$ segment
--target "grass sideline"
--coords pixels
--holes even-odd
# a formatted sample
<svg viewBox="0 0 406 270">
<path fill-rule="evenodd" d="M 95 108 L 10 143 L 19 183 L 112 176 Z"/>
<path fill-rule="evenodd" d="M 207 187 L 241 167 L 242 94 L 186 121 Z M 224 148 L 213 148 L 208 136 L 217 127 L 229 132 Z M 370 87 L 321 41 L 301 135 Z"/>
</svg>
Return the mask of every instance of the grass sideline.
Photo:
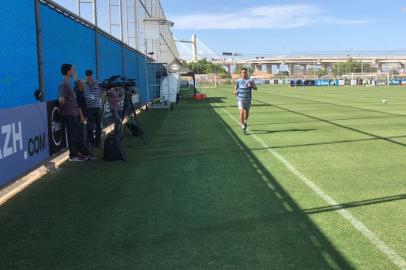
<svg viewBox="0 0 406 270">
<path fill-rule="evenodd" d="M 231 88 L 207 89 L 209 98 L 203 101 L 184 100 L 172 111 L 151 111 L 141 116 L 141 122 L 145 130 L 147 144 L 143 145 L 139 140 L 127 136 L 124 141 L 128 162 L 106 163 L 100 160 L 88 163 L 68 163 L 60 171 L 46 176 L 1 207 L 0 220 L 1 269 L 256 269 L 396 269 L 393 263 L 336 213 L 336 208 L 327 205 L 293 175 L 251 136 L 242 134 L 239 126 L 228 116 L 239 118 Z M 405 221 L 406 191 L 404 165 L 406 158 L 403 147 L 406 142 L 405 112 L 406 88 L 291 88 L 280 86 L 268 86 L 255 93 L 249 126 L 250 132 L 278 151 L 296 167 L 359 219 L 402 256 L 406 257 Z M 383 105 L 382 99 L 389 101 Z"/>
</svg>

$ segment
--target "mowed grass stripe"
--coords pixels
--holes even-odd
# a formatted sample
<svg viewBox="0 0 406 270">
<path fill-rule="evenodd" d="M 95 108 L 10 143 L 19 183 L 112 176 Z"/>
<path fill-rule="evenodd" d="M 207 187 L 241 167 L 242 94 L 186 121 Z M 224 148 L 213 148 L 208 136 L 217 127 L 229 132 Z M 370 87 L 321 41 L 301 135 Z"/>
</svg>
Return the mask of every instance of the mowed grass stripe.
<svg viewBox="0 0 406 270">
<path fill-rule="evenodd" d="M 272 96 L 285 97 L 283 98 L 297 99 L 303 101 L 307 101 L 311 102 L 305 104 L 324 104 L 329 105 L 346 108 L 359 110 L 362 111 L 384 114 L 393 116 L 397 116 L 406 117 L 406 115 L 404 114 L 393 113 L 382 111 L 365 108 L 336 103 L 319 100 L 306 98 L 288 95 L 283 95 L 279 93 L 271 92 L 261 92 L 267 94 L 271 94 Z"/>
<path fill-rule="evenodd" d="M 275 157 L 282 163 L 283 163 L 290 172 L 296 176 L 321 198 L 330 206 L 334 206 L 339 214 L 350 223 L 356 229 L 367 238 L 369 242 L 377 248 L 384 254 L 400 269 L 406 269 L 406 260 L 398 254 L 395 250 L 391 248 L 383 241 L 378 238 L 376 234 L 369 229 L 366 225 L 352 215 L 349 211 L 345 209 L 336 201 L 322 190 L 312 181 L 295 168 L 292 164 L 255 134 L 250 135 L 257 141 Z M 239 120 L 232 116 L 229 111 L 215 103 L 214 106 L 221 109 L 231 119 L 239 126 Z M 279 108 L 280 107 L 255 99 L 255 101 L 273 106 Z M 310 117 L 316 120 L 330 122 L 326 120 L 320 119 L 316 117 Z M 366 135 L 371 135 L 364 132 L 360 132 Z M 384 139 L 379 137 L 375 139 Z M 297 113 L 290 110 L 287 111 Z M 378 136 L 372 135 L 374 137 Z"/>
<path fill-rule="evenodd" d="M 207 103 L 184 100 L 172 111 L 151 111 L 139 117 L 145 132 L 146 146 L 134 137 L 126 137 L 123 141 L 127 156 L 127 162 L 108 163 L 98 160 L 87 163 L 68 163 L 59 171 L 47 176 L 1 207 L 0 222 L 1 269 L 271 269 L 355 269 L 295 202 L 272 175 L 238 137 L 230 138 L 233 132 L 219 123 L 218 118 Z M 272 186 L 272 193 L 261 180 L 267 178 L 267 186 Z"/>
</svg>

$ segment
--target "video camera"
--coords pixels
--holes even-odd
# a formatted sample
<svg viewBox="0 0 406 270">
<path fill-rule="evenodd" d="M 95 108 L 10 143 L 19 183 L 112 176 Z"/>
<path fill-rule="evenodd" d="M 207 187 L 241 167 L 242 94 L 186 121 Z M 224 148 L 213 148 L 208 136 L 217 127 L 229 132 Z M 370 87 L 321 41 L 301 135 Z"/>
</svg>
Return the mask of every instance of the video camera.
<svg viewBox="0 0 406 270">
<path fill-rule="evenodd" d="M 114 75 L 109 78 L 104 80 L 102 84 L 102 87 L 108 91 L 113 88 L 120 87 L 120 88 L 124 88 L 126 91 L 127 92 L 135 93 L 134 87 L 136 87 L 136 80 L 134 79 L 128 79 L 125 77 L 118 75 Z"/>
</svg>

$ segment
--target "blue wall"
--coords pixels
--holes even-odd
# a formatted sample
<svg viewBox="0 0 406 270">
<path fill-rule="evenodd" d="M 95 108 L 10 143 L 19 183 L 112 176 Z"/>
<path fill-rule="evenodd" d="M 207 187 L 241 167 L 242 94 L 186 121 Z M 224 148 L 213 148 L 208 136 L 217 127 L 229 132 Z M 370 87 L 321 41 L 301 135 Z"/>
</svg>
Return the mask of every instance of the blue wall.
<svg viewBox="0 0 406 270">
<path fill-rule="evenodd" d="M 66 16 L 64 16 L 58 12 L 43 4 L 40 10 L 41 20 L 44 72 L 44 84 L 47 100 L 57 99 L 57 92 L 58 86 L 62 79 L 60 68 L 63 63 L 67 63 L 75 65 L 77 69 L 79 78 L 84 78 L 84 73 L 86 69 L 90 69 L 95 70 L 96 66 L 96 61 L 95 38 L 94 30 Z"/>
<path fill-rule="evenodd" d="M 0 108 L 7 108 L 36 103 L 33 93 L 39 87 L 35 12 L 34 1 L 20 1 L 4 0 L 2 9 L 0 9 L 0 23 L 4 26 L 0 34 L 0 58 L 1 64 L 7 68 L 0 69 Z M 75 65 L 78 72 L 79 79 L 84 79 L 84 72 L 88 69 L 96 70 L 96 37 L 95 30 L 60 12 L 50 7 L 44 3 L 40 3 L 40 16 L 42 39 L 43 71 L 44 76 L 45 100 L 56 100 L 58 95 L 57 90 L 62 78 L 60 68 L 62 64 L 67 63 Z M 101 81 L 113 75 L 123 75 L 129 78 L 137 79 L 137 83 L 141 90 L 141 104 L 148 101 L 145 64 L 145 55 L 126 47 L 123 48 L 121 43 L 97 32 L 98 45 L 99 71 L 98 77 Z"/>
<path fill-rule="evenodd" d="M 0 12 L 0 23 L 1 27 L 0 36 L 0 59 L 2 67 L 0 70 L 0 109 L 5 108 L 34 103 L 36 102 L 33 93 L 39 87 L 38 82 L 37 48 L 34 6 L 34 1 L 2 0 Z"/>
<path fill-rule="evenodd" d="M 104 36 L 105 35 L 98 34 L 99 44 L 99 77 L 101 81 L 114 75 L 122 75 L 122 46 L 117 42 Z"/>
<path fill-rule="evenodd" d="M 138 71 L 137 64 L 138 66 L 137 54 L 136 52 L 125 47 L 124 50 L 124 74 L 127 78 L 134 79 L 138 79 Z"/>
<path fill-rule="evenodd" d="M 140 96 L 140 100 L 142 104 L 144 104 L 149 101 L 149 97 L 148 93 L 147 84 L 146 64 L 146 59 L 144 55 L 139 54 L 138 56 L 139 66 L 139 78 Z"/>
</svg>

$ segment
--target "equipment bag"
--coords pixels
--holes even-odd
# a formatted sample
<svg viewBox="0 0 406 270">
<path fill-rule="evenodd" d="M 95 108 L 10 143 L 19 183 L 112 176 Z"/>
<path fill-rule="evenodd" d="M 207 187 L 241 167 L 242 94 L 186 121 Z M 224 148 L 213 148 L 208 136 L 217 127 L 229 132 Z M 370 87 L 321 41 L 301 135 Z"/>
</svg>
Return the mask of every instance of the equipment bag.
<svg viewBox="0 0 406 270">
<path fill-rule="evenodd" d="M 104 155 L 103 160 L 108 161 L 113 161 L 120 160 L 125 161 L 125 158 L 124 153 L 121 147 L 119 140 L 115 134 L 111 134 L 106 137 L 106 138 L 104 142 Z"/>
</svg>

